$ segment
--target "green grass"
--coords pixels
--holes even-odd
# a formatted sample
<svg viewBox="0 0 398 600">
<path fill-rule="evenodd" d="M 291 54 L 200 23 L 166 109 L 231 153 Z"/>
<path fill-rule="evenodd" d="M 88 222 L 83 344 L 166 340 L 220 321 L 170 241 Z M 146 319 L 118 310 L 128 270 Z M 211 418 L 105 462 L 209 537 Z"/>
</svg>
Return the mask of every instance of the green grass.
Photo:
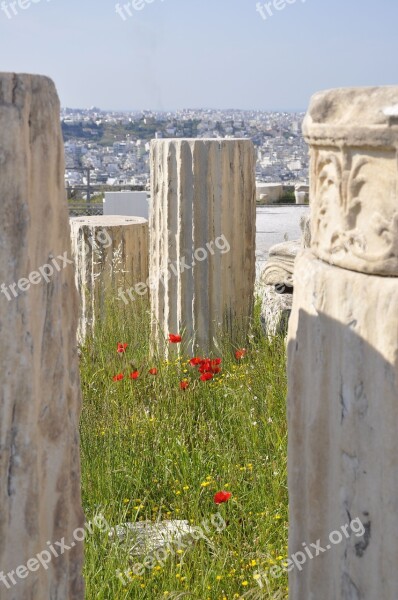
<svg viewBox="0 0 398 600">
<path fill-rule="evenodd" d="M 233 348 L 225 346 L 222 355 L 222 372 L 209 382 L 199 381 L 197 370 L 186 363 L 189 356 L 168 361 L 149 358 L 149 318 L 146 308 L 137 304 L 119 312 L 112 308 L 97 329 L 94 341 L 89 341 L 82 350 L 81 369 L 84 400 L 81 421 L 83 503 L 88 521 L 101 512 L 111 526 L 128 521 L 172 519 L 187 519 L 197 526 L 219 512 L 227 525 L 224 529 L 209 526 L 208 536 L 212 542 L 212 549 L 201 539 L 188 552 L 178 553 L 140 575 L 131 574 L 125 586 L 117 576 L 117 570 L 131 572 L 135 563 L 123 547 L 110 545 L 107 533 L 97 529 L 86 538 L 85 551 L 86 600 L 149 600 L 187 598 L 198 600 L 231 600 L 235 598 L 286 598 L 287 576 L 269 580 L 261 589 L 253 577 L 256 571 L 268 569 L 287 556 L 286 395 L 285 353 L 284 340 L 279 338 L 270 343 L 263 337 L 257 309 L 244 359 L 236 361 Z M 214 493 L 226 489 L 233 494 L 228 502 L 217 506 L 213 500 Z M 137 368 L 141 374 L 137 380 L 125 379 L 115 382 L 111 379 L 119 372 L 127 374 Z M 116 354 L 117 342 L 129 343 L 125 354 Z M 183 392 L 178 384 L 184 377 L 190 380 L 190 387 Z M 158 375 L 147 374 L 152 366 L 158 369 Z"/>
</svg>

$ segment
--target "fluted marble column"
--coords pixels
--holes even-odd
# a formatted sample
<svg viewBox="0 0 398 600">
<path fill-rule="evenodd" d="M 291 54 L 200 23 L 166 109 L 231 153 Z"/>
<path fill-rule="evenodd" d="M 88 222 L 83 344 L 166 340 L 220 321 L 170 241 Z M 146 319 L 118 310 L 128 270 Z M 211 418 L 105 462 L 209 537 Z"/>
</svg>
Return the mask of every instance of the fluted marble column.
<svg viewBox="0 0 398 600">
<path fill-rule="evenodd" d="M 78 298 L 74 283 L 74 270 L 71 258 L 69 227 L 64 185 L 64 156 L 59 101 L 53 83 L 45 77 L 13 74 L 0 74 L 0 264 L 0 353 L 1 359 L 0 382 L 0 598 L 14 600 L 43 599 L 83 600 L 84 594 L 82 574 L 83 544 L 74 540 L 73 533 L 84 524 L 80 493 L 80 472 L 78 427 L 81 399 L 76 340 Z M 62 552 L 58 544 L 63 540 L 70 549 Z M 49 551 L 51 545 L 58 552 L 58 556 Z"/>
<path fill-rule="evenodd" d="M 244 339 L 252 312 L 255 274 L 255 156 L 253 144 L 248 140 L 202 139 L 153 140 L 151 148 L 151 176 L 152 204 L 150 212 L 150 278 L 152 282 L 151 300 L 153 320 L 153 343 L 161 352 L 169 347 L 164 341 L 170 333 L 184 333 L 185 351 L 191 353 L 216 351 L 221 332 L 228 333 L 237 344 Z"/>
<path fill-rule="evenodd" d="M 146 285 L 148 277 L 148 221 L 140 217 L 114 216 L 85 216 L 70 218 L 73 257 L 76 265 L 76 284 L 79 292 L 80 302 L 78 337 L 79 342 L 83 342 L 87 335 L 93 333 L 96 319 L 103 315 L 107 298 L 116 297 L 125 304 L 134 303 L 141 295 L 141 290 L 149 297 Z M 138 294 L 134 287 L 137 286 Z"/>
<path fill-rule="evenodd" d="M 289 326 L 288 361 L 288 395 L 290 528 L 289 554 L 296 557 L 290 565 L 290 600 L 368 600 L 398 598 L 398 435 L 398 171 L 397 166 L 398 130 L 398 87 L 334 90 L 317 94 L 312 99 L 303 129 L 311 150 L 311 249 L 304 249 L 296 261 L 293 308 Z"/>
</svg>

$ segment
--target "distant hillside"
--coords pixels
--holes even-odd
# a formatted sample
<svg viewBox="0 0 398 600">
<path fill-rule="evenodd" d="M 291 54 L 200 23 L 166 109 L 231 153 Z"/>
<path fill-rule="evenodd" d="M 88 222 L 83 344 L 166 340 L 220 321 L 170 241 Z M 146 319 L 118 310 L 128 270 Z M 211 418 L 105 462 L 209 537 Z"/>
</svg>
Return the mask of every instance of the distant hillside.
<svg viewBox="0 0 398 600">
<path fill-rule="evenodd" d="M 163 137 L 197 137 L 197 126 L 201 121 L 198 119 L 189 120 L 172 124 L 176 131 L 174 136 L 170 132 L 165 130 L 170 127 L 170 123 L 167 124 L 163 121 L 158 121 L 153 118 L 147 118 L 139 121 L 132 122 L 127 124 L 117 123 L 104 123 L 98 124 L 93 121 L 88 121 L 73 123 L 61 122 L 62 130 L 64 141 L 74 140 L 93 141 L 101 145 L 111 145 L 115 142 L 125 140 L 128 135 L 133 140 L 140 139 L 145 141 L 149 141 L 155 137 L 156 132 L 160 132 Z"/>
<path fill-rule="evenodd" d="M 94 141 L 99 142 L 103 138 L 104 132 L 104 125 L 98 125 L 94 122 L 90 121 L 91 122 L 66 123 L 61 120 L 61 124 L 64 141 L 68 141 L 72 139 L 76 139 Z"/>
</svg>

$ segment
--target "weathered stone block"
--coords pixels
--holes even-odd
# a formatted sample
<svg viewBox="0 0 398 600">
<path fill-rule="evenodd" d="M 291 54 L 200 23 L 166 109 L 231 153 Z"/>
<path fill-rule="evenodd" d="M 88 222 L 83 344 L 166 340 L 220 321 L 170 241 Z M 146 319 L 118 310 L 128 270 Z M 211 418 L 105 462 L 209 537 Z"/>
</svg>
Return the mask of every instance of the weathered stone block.
<svg viewBox="0 0 398 600">
<path fill-rule="evenodd" d="M 256 201 L 262 204 L 272 204 L 278 201 L 282 197 L 283 193 L 283 185 L 279 183 L 256 183 Z"/>
<path fill-rule="evenodd" d="M 45 77 L 0 73 L 0 199 L 2 217 L 0 221 L 0 278 L 2 294 L 0 298 L 0 356 L 0 564 L 3 577 L 0 581 L 0 597 L 13 600 L 60 599 L 81 600 L 84 596 L 82 574 L 83 550 L 81 542 L 56 558 L 49 553 L 48 542 L 72 542 L 74 530 L 84 524 L 80 493 L 80 474 L 78 425 L 81 401 L 76 342 L 78 300 L 75 288 L 64 183 L 64 164 L 59 101 L 53 83 Z M 50 556 L 46 568 L 38 564 L 39 568 L 19 569 L 20 577 L 14 573 L 17 567 L 26 567 L 30 559 L 44 551 Z M 12 570 L 15 583 L 8 575 Z"/>
<path fill-rule="evenodd" d="M 289 437 L 288 462 L 290 506 L 290 528 L 289 555 L 304 551 L 303 544 L 316 544 L 317 539 L 326 551 L 311 559 L 307 556 L 301 571 L 296 567 L 291 570 L 289 587 L 291 600 L 368 600 L 398 598 L 398 574 L 396 560 L 398 553 L 398 469 L 398 278 L 388 278 L 352 272 L 324 263 L 305 250 L 296 262 L 293 308 L 289 324 L 288 361 L 288 415 Z M 347 528 L 348 536 L 340 529 L 358 518 L 364 527 Z M 331 543 L 329 535 L 338 529 L 342 535 L 341 543 Z"/>
</svg>

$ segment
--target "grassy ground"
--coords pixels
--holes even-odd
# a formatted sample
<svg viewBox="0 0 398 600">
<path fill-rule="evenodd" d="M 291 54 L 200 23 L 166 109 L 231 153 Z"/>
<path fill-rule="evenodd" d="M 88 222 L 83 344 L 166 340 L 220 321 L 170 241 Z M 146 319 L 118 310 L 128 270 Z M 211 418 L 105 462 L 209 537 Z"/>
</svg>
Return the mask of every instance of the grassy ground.
<svg viewBox="0 0 398 600">
<path fill-rule="evenodd" d="M 240 360 L 235 359 L 235 348 L 225 347 L 222 353 L 222 371 L 210 381 L 201 382 L 196 368 L 187 364 L 188 357 L 168 361 L 148 358 L 149 318 L 145 307 L 133 306 L 122 313 L 110 309 L 108 318 L 98 327 L 94 342 L 88 342 L 82 353 L 81 368 L 84 399 L 81 426 L 83 500 L 87 521 L 101 513 L 111 526 L 128 521 L 174 519 L 187 519 L 197 527 L 208 521 L 206 534 L 213 546 L 201 540 L 188 550 L 178 550 L 165 561 L 140 570 L 123 547 L 110 544 L 107 532 L 97 529 L 86 538 L 86 600 L 149 600 L 187 598 L 198 600 L 231 600 L 237 598 L 286 598 L 286 575 L 279 578 L 263 577 L 261 588 L 255 574 L 259 570 L 267 573 L 287 555 L 286 410 L 285 343 L 281 338 L 269 344 L 262 334 L 258 314 L 254 320 L 246 355 Z M 214 494 L 221 490 L 232 492 L 229 501 L 218 505 L 213 501 Z M 128 343 L 125 353 L 116 353 L 117 342 Z M 188 390 L 179 389 L 182 379 L 190 380 Z M 136 369 L 141 374 L 135 381 L 127 376 Z M 113 381 L 113 375 L 125 373 L 124 380 Z M 157 368 L 157 375 L 147 373 L 153 367 Z M 130 574 L 118 578 L 117 571 Z"/>
</svg>

